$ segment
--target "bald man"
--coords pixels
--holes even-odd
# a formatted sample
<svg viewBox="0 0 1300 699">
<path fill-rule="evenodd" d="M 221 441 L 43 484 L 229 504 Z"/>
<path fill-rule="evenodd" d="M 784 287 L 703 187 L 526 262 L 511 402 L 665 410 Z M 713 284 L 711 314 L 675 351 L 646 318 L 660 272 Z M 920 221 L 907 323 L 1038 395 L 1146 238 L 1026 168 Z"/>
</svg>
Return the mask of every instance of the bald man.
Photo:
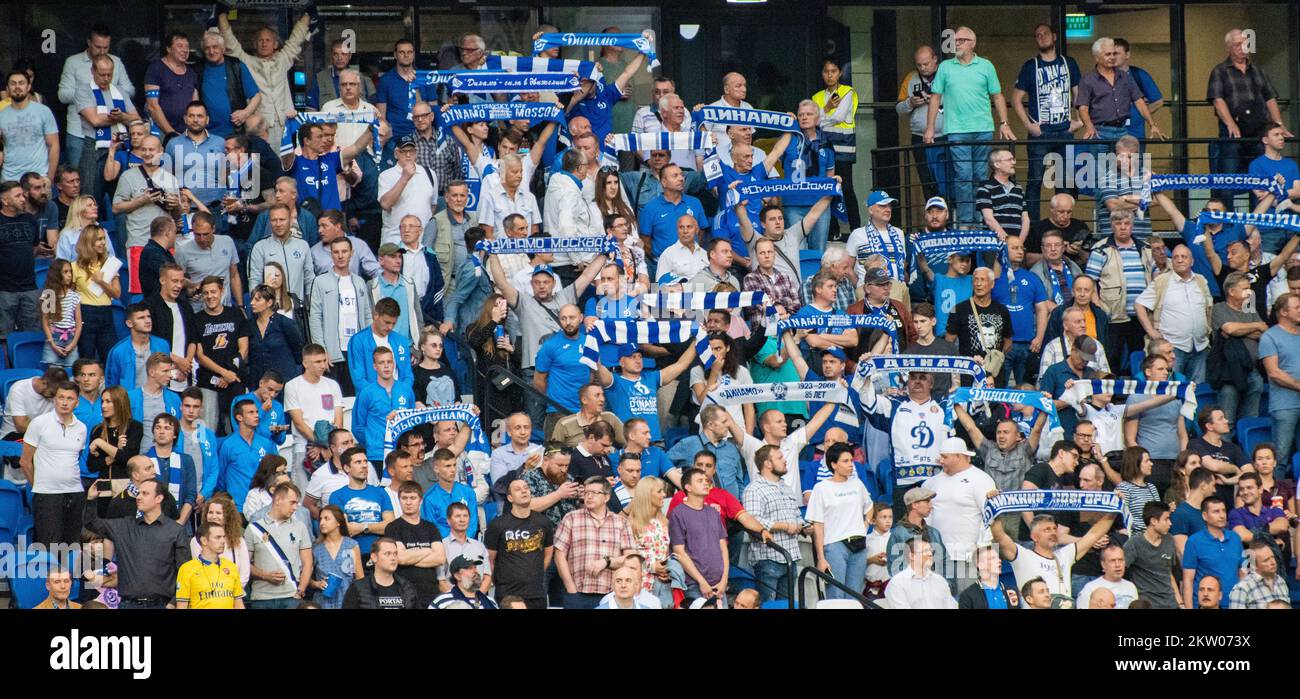
<svg viewBox="0 0 1300 699">
<path fill-rule="evenodd" d="M 130 293 L 141 293 L 138 275 L 139 257 L 150 236 L 150 224 L 157 217 L 170 216 L 178 210 L 180 184 L 175 176 L 162 167 L 162 144 L 157 137 L 150 135 L 144 138 L 135 152 L 143 161 L 140 167 L 130 168 L 119 177 L 117 189 L 112 202 L 112 213 L 126 215 L 126 236 L 125 243 L 131 268 Z"/>
<path fill-rule="evenodd" d="M 908 117 L 912 145 L 923 144 L 929 110 L 930 89 L 940 62 L 938 55 L 930 45 L 921 45 L 914 53 L 915 70 L 909 73 L 901 83 L 895 109 L 899 115 Z M 918 178 L 926 197 L 947 196 L 947 161 L 943 148 L 926 148 L 923 157 L 914 160 Z M 936 115 L 935 128 L 935 142 L 940 143 L 946 140 L 942 113 Z"/>
<path fill-rule="evenodd" d="M 730 72 L 723 76 L 721 97 L 709 106 L 713 106 L 752 109 L 752 105 L 744 100 L 747 96 L 747 82 L 745 77 L 737 72 Z M 731 143 L 726 133 L 727 127 L 723 125 L 707 124 L 708 128 L 713 132 L 717 146 L 719 154 L 723 155 L 730 151 Z"/>
</svg>

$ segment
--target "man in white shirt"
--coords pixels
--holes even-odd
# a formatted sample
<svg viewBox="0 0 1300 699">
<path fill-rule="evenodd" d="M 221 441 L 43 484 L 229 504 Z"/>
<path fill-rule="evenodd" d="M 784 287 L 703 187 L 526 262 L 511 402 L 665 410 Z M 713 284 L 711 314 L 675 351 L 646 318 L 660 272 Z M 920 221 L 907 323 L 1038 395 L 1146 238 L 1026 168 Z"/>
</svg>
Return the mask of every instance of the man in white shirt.
<svg viewBox="0 0 1300 699">
<path fill-rule="evenodd" d="M 87 427 L 73 415 L 79 396 L 76 386 L 65 379 L 54 387 L 53 400 L 55 410 L 32 419 L 24 436 L 24 444 L 20 464 L 25 477 L 32 485 L 32 508 L 36 542 L 44 544 L 72 544 L 80 541 L 85 493 L 80 478 L 79 456 L 87 441 Z"/>
<path fill-rule="evenodd" d="M 325 112 L 368 111 L 377 113 L 375 106 L 361 97 L 362 77 L 356 70 L 347 69 L 338 72 L 338 90 L 340 96 L 321 105 L 320 111 Z M 361 136 L 362 132 L 370 128 L 370 124 L 358 123 L 338 123 L 335 135 L 336 143 L 353 143 Z M 371 144 L 371 148 L 378 148 L 379 144 Z"/>
<path fill-rule="evenodd" d="M 661 277 L 669 275 L 691 279 L 708 267 L 709 261 L 703 247 L 698 244 L 697 239 L 700 228 L 694 216 L 687 214 L 678 218 L 677 223 L 678 242 L 668 247 L 658 259 L 657 274 Z"/>
<path fill-rule="evenodd" d="M 907 556 L 908 564 L 906 568 L 893 576 L 887 586 L 885 598 L 889 603 L 891 609 L 957 609 L 957 603 L 950 591 L 948 583 L 943 577 L 933 571 L 933 549 L 926 536 L 922 535 L 911 538 L 908 548 Z"/>
<path fill-rule="evenodd" d="M 569 148 L 562 156 L 562 170 L 556 173 L 549 179 L 543 205 L 544 219 L 544 229 L 554 237 L 575 237 L 603 234 L 601 222 L 595 220 L 588 198 L 584 192 L 584 182 L 593 166 L 583 151 L 577 148 Z M 586 254 L 556 254 L 557 272 L 566 283 L 576 278 L 579 271 L 576 266 L 586 261 Z"/>
<path fill-rule="evenodd" d="M 1200 383 L 1206 380 L 1206 362 L 1209 352 L 1210 318 L 1213 300 L 1204 277 L 1192 271 L 1193 258 L 1190 248 L 1181 244 L 1174 247 L 1171 256 L 1172 273 L 1165 280 L 1165 274 L 1153 280 L 1136 299 L 1134 306 L 1137 318 L 1151 342 L 1166 339 L 1174 346 L 1176 365 L 1173 369 L 1186 375 L 1189 380 Z"/>
<path fill-rule="evenodd" d="M 397 164 L 380 173 L 378 183 L 379 203 L 383 213 L 383 225 L 380 244 L 389 243 L 398 244 L 400 240 L 399 225 L 404 216 L 413 215 L 420 219 L 421 230 L 432 217 L 437 203 L 437 183 L 433 172 L 430 168 L 421 166 L 416 162 L 417 149 L 416 140 L 412 134 L 397 138 L 394 152 Z"/>
<path fill-rule="evenodd" d="M 92 80 L 92 62 L 96 57 L 107 56 L 113 63 L 112 85 L 131 102 L 136 91 L 119 57 L 109 54 L 111 39 L 110 29 L 104 23 L 97 23 L 92 26 L 86 42 L 86 49 L 67 58 L 64 63 L 57 89 L 58 100 L 67 105 L 65 163 L 75 166 L 79 164 L 85 136 L 76 107 L 76 97 L 84 89 L 90 89 Z"/>
<path fill-rule="evenodd" d="M 285 412 L 299 438 L 294 441 L 293 454 L 290 460 L 291 475 L 296 485 L 306 490 L 309 482 L 304 466 L 305 458 L 310 457 L 314 463 L 328 460 L 330 456 L 328 445 L 318 444 L 316 425 L 323 420 L 337 429 L 343 428 L 344 409 L 341 388 L 336 381 L 324 375 L 331 365 L 325 348 L 319 344 L 313 343 L 305 346 L 302 353 L 304 373 L 286 383 L 283 396 Z"/>
<path fill-rule="evenodd" d="M 1124 548 L 1117 544 L 1109 543 L 1099 554 L 1103 575 L 1092 580 L 1083 587 L 1076 601 L 1076 609 L 1086 609 L 1090 607 L 1089 602 L 1094 591 L 1100 589 L 1110 590 L 1114 597 L 1114 609 L 1127 609 L 1132 602 L 1140 596 L 1134 583 L 1124 578 L 1126 563 Z"/>
<path fill-rule="evenodd" d="M 752 105 L 745 100 L 747 93 L 747 82 L 744 76 L 736 72 L 730 72 L 723 76 L 722 96 L 709 106 L 725 107 L 747 109 L 753 109 Z M 729 152 L 731 144 L 726 132 L 727 127 L 723 125 L 708 124 L 708 128 L 714 133 L 719 153 Z"/>
<path fill-rule="evenodd" d="M 1046 584 L 1051 595 L 1062 595 L 1068 598 L 1071 592 L 1071 569 L 1075 562 L 1089 551 L 1099 538 L 1110 529 L 1116 514 L 1108 513 L 1097 521 L 1084 535 L 1070 544 L 1059 545 L 1058 527 L 1054 518 L 1048 514 L 1036 514 L 1030 526 L 1030 538 L 1033 543 L 1033 549 L 1019 545 L 1008 535 L 1000 518 L 994 518 L 990 525 L 993 538 L 997 543 L 1002 558 L 1011 562 L 1017 588 L 1036 578 L 1041 578 Z M 990 490 L 985 497 L 992 498 L 997 495 L 997 490 Z"/>
<path fill-rule="evenodd" d="M 645 133 L 673 132 L 690 133 L 692 128 L 690 117 L 681 98 L 675 94 L 668 94 L 658 100 L 658 119 L 646 124 Z M 702 151 L 673 149 L 669 152 L 671 161 L 686 170 L 703 172 L 703 162 Z M 715 139 L 721 149 L 721 142 L 728 141 L 724 127 L 720 133 L 715 128 Z M 642 160 L 649 160 L 650 151 L 641 151 Z"/>
<path fill-rule="evenodd" d="M 808 434 L 815 434 L 835 410 L 835 403 L 826 403 L 804 425 L 789 433 L 785 415 L 777 409 L 770 409 L 759 415 L 759 426 L 763 436 L 761 440 L 750 434 L 744 434 L 741 452 L 749 468 L 751 481 L 757 478 L 760 470 L 756 464 L 757 451 L 767 445 L 778 446 L 787 464 L 798 465 L 799 453 L 808 443 Z M 791 468 L 780 478 L 800 502 L 806 504 L 815 483 L 801 485 L 798 468 Z"/>
<path fill-rule="evenodd" d="M 943 470 L 925 481 L 923 487 L 935 493 L 932 512 L 926 522 L 939 531 L 947 548 L 947 559 L 953 561 L 957 568 L 953 575 L 957 580 L 957 589 L 962 590 L 969 586 L 977 576 L 974 554 L 983 530 L 983 511 L 987 494 L 996 487 L 992 478 L 981 469 L 973 467 L 971 459 L 974 454 L 960 437 L 947 437 L 940 448 L 940 463 Z"/>
</svg>

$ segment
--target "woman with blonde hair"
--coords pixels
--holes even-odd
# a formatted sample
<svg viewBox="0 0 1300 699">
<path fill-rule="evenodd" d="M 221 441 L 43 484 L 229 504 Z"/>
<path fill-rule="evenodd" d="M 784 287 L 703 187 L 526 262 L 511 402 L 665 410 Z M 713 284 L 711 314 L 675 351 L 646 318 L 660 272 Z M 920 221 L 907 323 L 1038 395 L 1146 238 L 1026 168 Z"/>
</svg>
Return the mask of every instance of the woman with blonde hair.
<svg viewBox="0 0 1300 699">
<path fill-rule="evenodd" d="M 89 226 L 97 225 L 99 209 L 93 195 L 80 195 L 73 200 L 69 207 L 65 225 L 58 235 L 55 258 L 75 262 L 78 258 L 78 244 L 84 229 Z M 115 254 L 110 238 L 108 242 L 108 254 L 111 256 Z"/>
<path fill-rule="evenodd" d="M 244 529 L 241 516 L 230 496 L 224 492 L 215 492 L 197 513 L 198 526 L 212 521 L 220 525 L 226 534 L 227 544 L 226 551 L 221 557 L 235 563 L 242 585 L 247 589 L 251 575 L 250 555 L 244 540 Z M 192 556 L 197 557 L 201 549 L 197 535 L 190 539 L 190 548 Z"/>
<path fill-rule="evenodd" d="M 76 245 L 76 260 L 73 264 L 73 274 L 76 291 L 80 297 L 83 327 L 78 346 L 79 357 L 87 358 L 92 357 L 105 362 L 110 350 L 117 341 L 117 332 L 114 326 L 111 301 L 122 296 L 120 276 L 115 273 L 108 275 L 112 279 L 106 279 L 102 271 L 110 258 L 108 237 L 102 226 L 91 224 L 83 228 Z"/>
<path fill-rule="evenodd" d="M 461 393 L 456 377 L 445 357 L 444 336 L 433 325 L 424 327 L 419 339 L 419 351 L 420 361 L 413 366 L 414 384 L 414 392 L 418 402 L 425 407 L 456 403 Z"/>
<path fill-rule="evenodd" d="M 628 518 L 635 544 L 644 561 L 642 585 L 643 589 L 657 596 L 665 609 L 671 608 L 673 600 L 669 572 L 667 566 L 671 550 L 667 519 L 663 512 L 666 493 L 664 481 L 654 476 L 642 477 L 634 488 L 632 500 L 622 513 Z"/>
</svg>

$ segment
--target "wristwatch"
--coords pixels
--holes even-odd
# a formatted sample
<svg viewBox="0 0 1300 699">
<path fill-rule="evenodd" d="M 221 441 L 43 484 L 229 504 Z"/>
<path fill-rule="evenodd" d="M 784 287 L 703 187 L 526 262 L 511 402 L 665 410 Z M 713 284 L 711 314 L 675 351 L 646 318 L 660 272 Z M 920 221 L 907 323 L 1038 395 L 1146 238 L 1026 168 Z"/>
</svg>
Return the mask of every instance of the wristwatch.
<svg viewBox="0 0 1300 699">
<path fill-rule="evenodd" d="M 605 561 L 605 569 L 608 569 L 612 567 L 612 557 L 607 555 L 603 557 Z"/>
</svg>

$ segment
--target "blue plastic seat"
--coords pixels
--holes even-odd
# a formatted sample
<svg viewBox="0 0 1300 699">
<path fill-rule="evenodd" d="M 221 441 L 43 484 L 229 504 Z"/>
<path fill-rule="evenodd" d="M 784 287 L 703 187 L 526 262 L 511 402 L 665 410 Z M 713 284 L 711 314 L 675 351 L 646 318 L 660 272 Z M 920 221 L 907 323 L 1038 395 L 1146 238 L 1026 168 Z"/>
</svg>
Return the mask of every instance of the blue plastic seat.
<svg viewBox="0 0 1300 699">
<path fill-rule="evenodd" d="M 1294 478 L 1295 474 L 1300 474 L 1300 451 L 1293 453 L 1289 466 L 1290 469 L 1288 473 L 1275 474 L 1277 478 L 1287 477 Z M 1281 465 L 1280 468 L 1286 468 L 1286 465 Z"/>
<path fill-rule="evenodd" d="M 18 368 L 37 369 L 42 368 L 42 358 L 44 347 L 46 342 L 44 332 L 10 332 L 7 337 L 8 354 L 11 366 Z"/>
<path fill-rule="evenodd" d="M 1145 358 L 1145 354 L 1142 350 L 1138 350 L 1128 354 L 1126 372 L 1122 368 L 1116 375 L 1124 375 L 1135 376 L 1140 370 L 1141 365 Z"/>
<path fill-rule="evenodd" d="M 20 368 L 16 369 L 10 369 L 0 370 L 0 405 L 2 405 L 10 390 L 13 384 L 21 380 L 41 376 L 43 372 L 41 370 L 32 368 Z"/>
<path fill-rule="evenodd" d="M 0 544 L 13 544 L 19 531 L 24 512 L 23 495 L 19 487 L 8 481 L 0 480 Z"/>
<path fill-rule="evenodd" d="M 821 250 L 800 250 L 800 274 L 803 279 L 811 278 L 821 268 Z"/>
<path fill-rule="evenodd" d="M 1237 420 L 1236 428 L 1237 432 L 1237 442 L 1249 459 L 1255 446 L 1261 442 L 1272 442 L 1271 420 L 1266 417 L 1244 417 Z"/>
<path fill-rule="evenodd" d="M 19 563 L 14 576 L 8 579 L 14 602 L 18 609 L 31 609 L 45 600 L 48 595 L 45 585 L 45 581 L 52 566 L 58 562 L 55 556 L 43 550 L 34 552 L 29 550 Z M 79 595 L 81 584 L 79 576 L 75 575 L 77 554 L 72 550 L 66 562 L 69 569 L 74 571 L 71 598 L 75 599 Z"/>
<path fill-rule="evenodd" d="M 1198 410 L 1217 405 L 1217 390 L 1210 386 L 1208 382 L 1197 384 L 1195 391 L 1197 402 Z"/>
</svg>

